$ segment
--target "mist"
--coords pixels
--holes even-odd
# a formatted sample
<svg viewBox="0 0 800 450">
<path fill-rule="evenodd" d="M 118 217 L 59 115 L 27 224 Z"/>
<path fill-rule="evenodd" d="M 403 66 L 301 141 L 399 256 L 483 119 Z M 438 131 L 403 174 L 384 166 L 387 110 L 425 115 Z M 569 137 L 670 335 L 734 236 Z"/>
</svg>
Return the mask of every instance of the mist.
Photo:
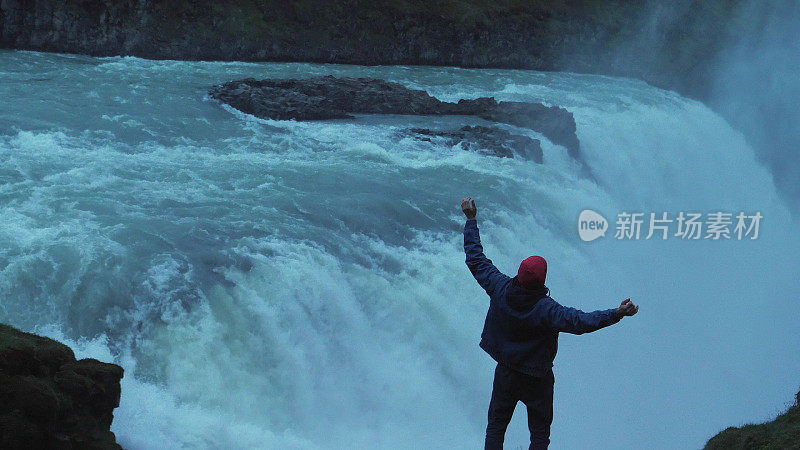
<svg viewBox="0 0 800 450">
<path fill-rule="evenodd" d="M 747 139 L 755 148 L 761 160 L 769 167 L 784 198 L 795 213 L 800 209 L 800 156 L 800 73 L 800 1 L 773 1 L 769 2 L 744 2 L 736 13 L 732 28 L 738 31 L 720 55 L 714 67 L 710 105 L 727 119 L 736 128 L 742 131 Z"/>
</svg>

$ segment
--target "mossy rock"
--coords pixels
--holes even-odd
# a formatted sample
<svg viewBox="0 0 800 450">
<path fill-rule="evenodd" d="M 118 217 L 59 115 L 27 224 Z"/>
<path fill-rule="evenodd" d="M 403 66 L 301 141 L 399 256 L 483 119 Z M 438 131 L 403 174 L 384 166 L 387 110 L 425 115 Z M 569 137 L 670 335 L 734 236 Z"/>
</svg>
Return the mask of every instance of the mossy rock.
<svg viewBox="0 0 800 450">
<path fill-rule="evenodd" d="M 730 427 L 724 430 L 709 440 L 705 447 L 706 450 L 749 450 L 754 449 L 763 450 L 800 449 L 800 400 L 800 392 L 798 392 L 796 403 L 785 412 L 772 421 L 761 424 L 752 424 L 739 427 Z"/>
<path fill-rule="evenodd" d="M 0 324 L 0 371 L 10 375 L 22 373 L 44 375 L 53 374 L 64 364 L 75 360 L 74 352 L 67 346 L 55 340 L 18 330 L 5 324 Z"/>
<path fill-rule="evenodd" d="M 124 373 L 121 367 L 91 359 L 76 360 L 74 353 L 69 347 L 55 340 L 24 332 L 0 323 L 0 449 L 120 449 L 110 428 L 113 418 L 113 411 L 119 404 L 121 392 L 120 381 Z"/>
</svg>

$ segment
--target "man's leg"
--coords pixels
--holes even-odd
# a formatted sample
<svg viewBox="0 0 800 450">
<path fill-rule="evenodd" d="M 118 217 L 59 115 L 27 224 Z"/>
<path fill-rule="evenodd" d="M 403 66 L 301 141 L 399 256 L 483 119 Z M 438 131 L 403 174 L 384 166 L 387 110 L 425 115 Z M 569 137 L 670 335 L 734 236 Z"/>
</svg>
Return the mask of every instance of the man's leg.
<svg viewBox="0 0 800 450">
<path fill-rule="evenodd" d="M 498 364 L 496 368 L 491 399 L 488 414 L 488 423 L 486 433 L 485 450 L 500 450 L 503 448 L 504 436 L 513 414 L 514 410 L 519 399 L 514 381 L 515 381 L 510 369 Z"/>
<path fill-rule="evenodd" d="M 527 405 L 528 423 L 531 436 L 531 442 L 529 450 L 546 450 L 550 442 L 550 429 L 553 418 L 553 399 L 554 377 L 552 373 L 543 377 L 531 377 L 528 386 L 522 396 L 522 401 Z"/>
</svg>

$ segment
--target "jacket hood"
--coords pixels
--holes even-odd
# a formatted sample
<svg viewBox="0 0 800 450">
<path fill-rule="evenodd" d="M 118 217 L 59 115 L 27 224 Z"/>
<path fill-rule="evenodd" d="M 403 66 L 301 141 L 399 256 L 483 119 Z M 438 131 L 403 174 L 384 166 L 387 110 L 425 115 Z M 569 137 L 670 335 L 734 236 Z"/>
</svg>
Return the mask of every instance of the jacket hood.
<svg viewBox="0 0 800 450">
<path fill-rule="evenodd" d="M 530 289 L 523 286 L 519 283 L 517 275 L 511 281 L 506 297 L 506 301 L 509 307 L 513 310 L 522 313 L 530 311 L 542 297 L 549 296 L 549 288 L 543 285 L 537 288 Z"/>
</svg>

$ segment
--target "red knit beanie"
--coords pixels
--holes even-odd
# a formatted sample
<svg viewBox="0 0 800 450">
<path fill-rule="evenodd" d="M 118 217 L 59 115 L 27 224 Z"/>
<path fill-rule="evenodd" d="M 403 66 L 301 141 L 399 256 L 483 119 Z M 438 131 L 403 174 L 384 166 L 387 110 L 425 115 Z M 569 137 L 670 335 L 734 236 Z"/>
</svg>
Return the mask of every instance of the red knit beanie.
<svg viewBox="0 0 800 450">
<path fill-rule="evenodd" d="M 547 263 L 543 257 L 534 255 L 527 258 L 520 264 L 518 271 L 518 280 L 523 287 L 533 288 L 544 285 L 547 272 Z"/>
</svg>

